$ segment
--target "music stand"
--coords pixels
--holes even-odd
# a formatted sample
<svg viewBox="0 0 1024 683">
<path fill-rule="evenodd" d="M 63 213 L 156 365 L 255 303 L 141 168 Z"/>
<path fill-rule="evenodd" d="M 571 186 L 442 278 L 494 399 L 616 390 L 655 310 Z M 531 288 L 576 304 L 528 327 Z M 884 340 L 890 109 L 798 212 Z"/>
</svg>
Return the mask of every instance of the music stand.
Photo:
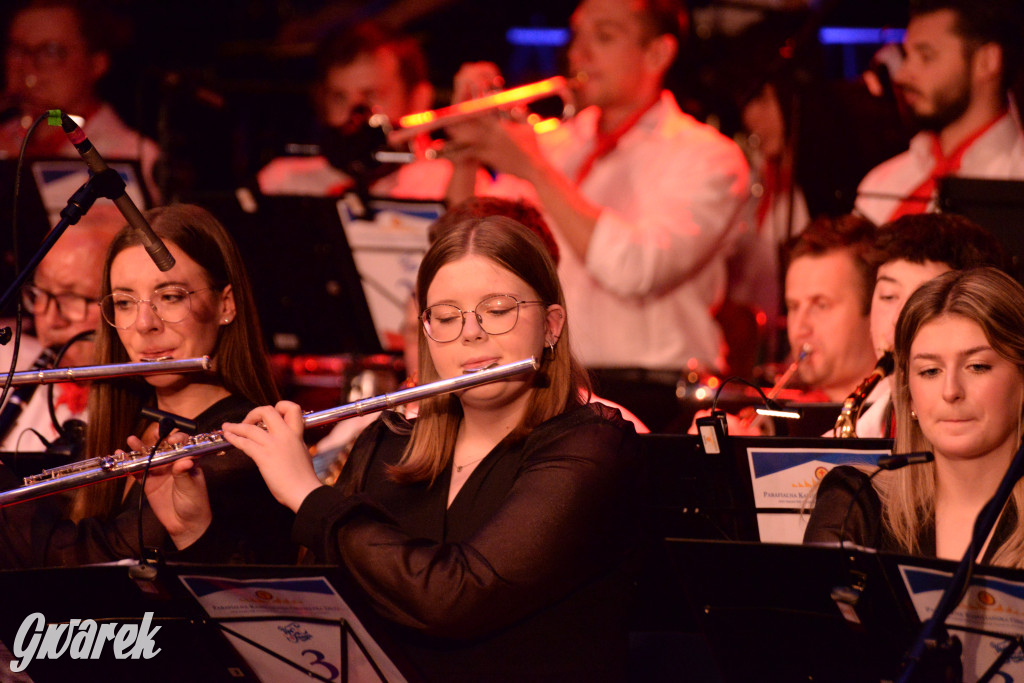
<svg viewBox="0 0 1024 683">
<path fill-rule="evenodd" d="M 904 648 L 909 644 L 918 623 L 900 586 L 891 584 L 876 553 L 822 547 L 684 540 L 671 540 L 668 549 L 675 570 L 695 605 L 723 681 L 876 681 L 894 674 Z M 848 585 L 858 580 L 864 587 L 857 609 L 860 626 L 847 622 L 831 597 L 834 587 Z"/>
<path fill-rule="evenodd" d="M 950 176 L 938 179 L 938 205 L 943 212 L 960 214 L 987 229 L 1002 243 L 1010 260 L 1010 273 L 1019 281 L 1024 282 L 1024 222 L 1024 180 L 999 180 Z"/>
<path fill-rule="evenodd" d="M 1024 572 L 1003 567 L 979 566 L 971 574 L 969 587 L 959 604 L 945 620 L 945 629 L 961 640 L 963 648 L 962 661 L 965 681 L 993 680 L 999 671 L 1005 680 L 1021 680 L 1024 673 Z M 921 621 L 932 615 L 944 589 L 948 586 L 957 566 L 956 562 L 927 558 L 880 555 L 884 569 L 894 584 L 902 584 Z"/>
<path fill-rule="evenodd" d="M 156 582 L 132 581 L 124 565 L 0 572 L 0 590 L 5 591 L 5 608 L 0 616 L 0 639 L 16 657 L 15 637 L 26 616 L 40 611 L 49 623 L 89 619 L 127 624 L 139 623 L 147 612 L 152 612 L 152 625 L 161 627 L 152 640 L 161 651 L 152 659 L 116 659 L 108 642 L 99 660 L 72 659 L 67 652 L 57 659 L 33 659 L 26 672 L 36 682 L 83 680 L 166 682 L 188 680 L 226 682 L 330 680 L 331 669 L 336 670 L 334 680 L 365 680 L 346 667 L 345 654 L 370 651 L 381 655 L 383 680 L 416 681 L 420 678 L 400 653 L 394 652 L 381 632 L 377 617 L 349 590 L 337 567 L 286 567 L 179 565 L 160 566 Z M 315 586 L 336 605 L 340 600 L 351 609 L 342 620 L 327 612 L 313 616 L 296 598 L 295 586 Z M 333 643 L 338 649 L 321 657 L 311 650 Z M 305 667 L 284 663 L 297 653 Z M 254 634 L 273 633 L 277 639 L 269 643 Z M 294 652 L 287 651 L 288 638 L 295 640 Z M 268 675 L 267 662 L 277 663 Z M 315 631 L 319 640 L 304 637 Z"/>
<path fill-rule="evenodd" d="M 248 269 L 266 340 L 270 349 L 277 352 L 316 354 L 357 353 L 367 355 L 381 352 L 381 347 L 339 216 L 336 197 L 260 196 L 241 188 L 234 194 L 200 194 L 190 198 L 211 211 L 233 235 Z"/>
<path fill-rule="evenodd" d="M 640 454 L 644 467 L 643 497 L 647 536 L 642 560 L 639 564 L 632 624 L 634 631 L 698 633 L 699 629 L 684 590 L 670 567 L 664 541 L 671 538 L 695 538 L 725 540 L 757 540 L 757 526 L 749 482 L 744 472 L 731 457 L 706 452 L 699 436 L 686 435 L 643 434 L 639 436 Z"/>
<path fill-rule="evenodd" d="M 805 527 L 813 505 L 813 495 L 816 485 L 832 467 L 841 464 L 875 464 L 880 455 L 886 455 L 891 451 L 892 443 L 890 439 L 850 439 L 771 437 L 731 437 L 726 440 L 726 448 L 730 449 L 737 467 L 746 472 L 745 482 L 756 516 L 759 541 L 801 544 Z"/>
</svg>

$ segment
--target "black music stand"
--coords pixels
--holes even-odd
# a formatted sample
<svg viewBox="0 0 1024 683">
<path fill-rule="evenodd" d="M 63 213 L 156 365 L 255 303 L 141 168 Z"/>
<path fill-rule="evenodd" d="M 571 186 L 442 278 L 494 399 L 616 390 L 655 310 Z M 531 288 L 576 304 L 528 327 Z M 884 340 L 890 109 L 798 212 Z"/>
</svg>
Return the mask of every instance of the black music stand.
<svg viewBox="0 0 1024 683">
<path fill-rule="evenodd" d="M 819 547 L 681 540 L 671 540 L 668 548 L 673 566 L 694 604 L 724 681 L 877 681 L 894 675 L 904 648 L 910 644 L 918 623 L 901 586 L 892 583 L 876 553 Z M 831 597 L 833 589 L 858 582 L 864 587 L 857 608 L 859 626 L 848 623 Z"/>
<path fill-rule="evenodd" d="M 240 616 L 228 619 L 211 617 L 178 577 L 184 575 L 208 577 L 212 581 L 323 577 L 356 613 L 364 628 L 360 637 L 353 640 L 354 628 L 344 621 L 299 615 L 294 620 L 299 635 L 304 624 L 337 629 L 339 653 L 366 651 L 368 647 L 382 650 L 400 673 L 398 680 L 420 680 L 410 665 L 387 645 L 374 615 L 346 587 L 337 567 L 284 567 L 177 565 L 162 566 L 154 583 L 132 580 L 125 565 L 109 565 L 89 567 L 0 572 L 0 590 L 4 596 L 4 609 L 0 615 L 0 639 L 17 658 L 16 636 L 26 616 L 40 611 L 51 624 L 75 619 L 138 625 L 147 613 L 152 612 L 152 627 L 160 627 L 151 640 L 162 650 L 152 659 L 116 659 L 108 642 L 98 660 L 72 659 L 67 652 L 55 659 L 33 659 L 26 672 L 35 683 L 69 680 L 160 683 L 185 680 L 235 683 L 259 680 L 259 660 L 254 664 L 242 654 L 238 643 L 251 639 L 245 629 L 261 621 L 292 622 L 287 614 L 270 619 Z M 273 680 L 296 681 L 329 680 L 330 669 L 320 664 L 301 668 L 284 664 L 284 673 Z M 267 658 L 280 660 L 274 648 L 258 643 Z M 337 669 L 336 681 L 353 680 L 342 666 Z M 254 598 L 254 602 L 274 599 L 272 591 Z M 9 662 L 0 663 L 9 674 Z M 310 653 L 307 665 L 317 659 Z M 253 647 L 244 650 L 250 658 Z"/>
<path fill-rule="evenodd" d="M 266 340 L 271 351 L 308 354 L 379 353 L 381 348 L 350 248 L 345 238 L 337 206 L 338 198 L 290 196 L 263 196 L 241 189 L 236 193 L 195 194 L 189 199 L 210 210 L 232 233 L 248 269 Z"/>
<path fill-rule="evenodd" d="M 990 231 L 1002 244 L 1010 261 L 1008 265 L 1011 274 L 1020 282 L 1024 282 L 1024 180 L 1001 180 L 948 176 L 938 180 L 938 205 L 943 212 L 960 214 Z"/>
</svg>

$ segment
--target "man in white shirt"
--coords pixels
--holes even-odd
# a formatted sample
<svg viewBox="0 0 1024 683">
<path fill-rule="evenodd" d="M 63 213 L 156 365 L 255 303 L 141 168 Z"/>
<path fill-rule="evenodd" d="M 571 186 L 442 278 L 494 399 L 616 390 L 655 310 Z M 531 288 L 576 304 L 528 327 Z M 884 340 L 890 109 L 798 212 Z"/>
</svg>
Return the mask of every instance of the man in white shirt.
<svg viewBox="0 0 1024 683">
<path fill-rule="evenodd" d="M 1024 137 L 1015 107 L 1011 106 L 1008 91 L 1019 71 L 1022 23 L 1020 3 L 1013 0 L 911 0 L 911 16 L 904 41 L 905 59 L 893 78 L 908 113 L 921 131 L 912 139 L 908 150 L 871 170 L 858 187 L 857 210 L 878 225 L 908 214 L 935 211 L 936 179 L 949 175 L 998 179 L 1024 179 Z"/>
<path fill-rule="evenodd" d="M 582 363 L 597 373 L 597 390 L 632 409 L 655 430 L 664 425 L 664 417 L 637 402 L 645 394 L 671 412 L 676 408 L 675 384 L 684 368 L 720 368 L 723 357 L 722 335 L 712 313 L 725 297 L 726 267 L 738 215 L 747 194 L 748 166 L 738 147 L 714 129 L 681 112 L 672 95 L 662 87 L 665 75 L 676 56 L 687 15 L 674 0 L 583 0 L 571 18 L 570 71 L 578 75 L 577 99 L 584 108 L 572 121 L 538 138 L 530 127 L 484 118 L 451 128 L 457 165 L 449 198 L 460 201 L 467 194 L 478 162 L 529 182 L 551 222 L 563 256 L 559 269 Z M 619 391 L 612 384 L 637 387 L 633 397 Z"/>
</svg>

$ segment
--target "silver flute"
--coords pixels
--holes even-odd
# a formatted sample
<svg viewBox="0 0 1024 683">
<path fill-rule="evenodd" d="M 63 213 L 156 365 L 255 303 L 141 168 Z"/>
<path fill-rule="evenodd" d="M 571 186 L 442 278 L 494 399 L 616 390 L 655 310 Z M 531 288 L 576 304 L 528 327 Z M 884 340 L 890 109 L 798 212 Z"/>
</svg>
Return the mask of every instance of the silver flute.
<svg viewBox="0 0 1024 683">
<path fill-rule="evenodd" d="M 116 453 L 112 455 L 91 458 L 46 470 L 36 475 L 25 477 L 23 486 L 0 493 L 0 507 L 142 471 L 150 460 L 153 467 L 168 464 L 184 457 L 192 457 L 224 451 L 232 447 L 220 430 L 192 436 L 183 443 L 159 446 L 151 459 L 149 450 Z M 506 379 L 537 370 L 539 363 L 534 357 L 515 362 L 483 369 L 475 372 L 357 401 L 346 405 L 304 415 L 303 420 L 307 428 L 325 425 L 431 397 Z"/>
<path fill-rule="evenodd" d="M 13 374 L 11 385 L 36 384 L 46 384 L 132 376 L 141 376 L 203 371 L 211 370 L 211 360 L 209 355 L 195 358 L 175 360 L 138 362 L 106 365 L 71 367 L 17 372 Z M 6 372 L 0 375 L 0 385 L 2 385 Z"/>
</svg>

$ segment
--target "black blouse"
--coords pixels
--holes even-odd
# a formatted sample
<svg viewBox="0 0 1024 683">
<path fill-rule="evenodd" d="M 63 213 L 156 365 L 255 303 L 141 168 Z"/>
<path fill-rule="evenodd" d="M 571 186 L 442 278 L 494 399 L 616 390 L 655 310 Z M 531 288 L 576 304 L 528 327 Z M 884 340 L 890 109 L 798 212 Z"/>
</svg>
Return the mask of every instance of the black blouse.
<svg viewBox="0 0 1024 683">
<path fill-rule="evenodd" d="M 208 457 L 201 461 L 215 515 L 221 517 L 220 534 L 203 539 L 187 556 L 178 556 L 164 529 L 147 504 L 143 505 L 143 535 L 146 546 L 163 549 L 171 559 L 201 562 L 240 562 L 287 563 L 295 560 L 294 546 L 287 541 L 290 512 L 273 499 L 252 460 L 242 453 L 232 450 L 222 456 Z M 66 508 L 58 495 L 18 504 L 0 510 L 0 568 L 10 569 L 49 566 L 75 566 L 138 557 L 138 510 L 141 487 L 134 484 L 115 513 L 110 518 L 89 518 L 74 522 L 66 518 Z M 196 422 L 200 433 L 218 430 L 225 421 L 241 421 L 255 405 L 243 397 L 229 396 L 215 403 L 197 417 Z"/>
<path fill-rule="evenodd" d="M 630 585 L 626 562 L 635 530 L 635 493 L 639 463 L 634 429 L 615 412 L 599 405 L 577 407 L 536 427 L 523 441 L 503 440 L 480 462 L 447 508 L 451 464 L 432 483 L 398 484 L 387 477 L 386 466 L 397 463 L 410 437 L 390 430 L 380 419 L 361 435 L 336 487 L 313 490 L 300 507 L 293 529 L 293 538 L 309 548 L 321 562 L 342 564 L 378 611 L 390 621 L 390 634 L 429 680 L 522 680 L 599 681 L 624 679 Z"/>
<path fill-rule="evenodd" d="M 849 466 L 836 466 L 822 479 L 816 497 L 815 505 L 804 534 L 804 543 L 839 542 L 841 538 L 846 542 L 893 553 L 906 553 L 887 529 L 882 519 L 882 505 L 876 490 L 868 481 L 869 475 L 857 468 Z M 1016 513 L 1012 507 L 1006 509 L 980 563 L 989 565 L 994 554 L 1008 538 L 1017 522 Z M 936 557 L 936 544 L 934 518 L 930 518 L 922 528 L 918 540 L 920 555 L 927 557 Z"/>
</svg>

